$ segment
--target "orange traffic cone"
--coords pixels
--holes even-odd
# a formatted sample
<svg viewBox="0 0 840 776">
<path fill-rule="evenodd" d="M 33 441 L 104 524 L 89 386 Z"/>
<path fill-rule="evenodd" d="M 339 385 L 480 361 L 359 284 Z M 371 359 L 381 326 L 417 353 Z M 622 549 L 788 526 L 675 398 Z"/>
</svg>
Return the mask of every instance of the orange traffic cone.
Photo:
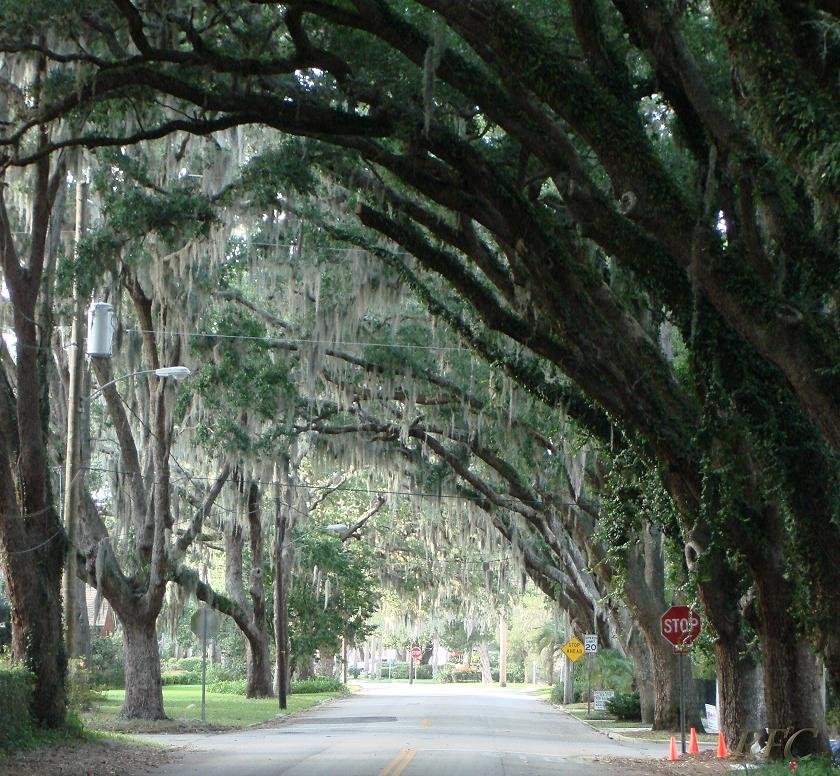
<svg viewBox="0 0 840 776">
<path fill-rule="evenodd" d="M 718 735 L 717 754 L 717 758 L 725 758 L 729 756 L 729 754 L 722 731 Z"/>
<path fill-rule="evenodd" d="M 697 739 L 696 728 L 690 728 L 690 733 L 689 744 L 687 752 L 689 754 L 699 754 L 699 748 Z"/>
<path fill-rule="evenodd" d="M 677 749 L 676 741 L 673 735 L 670 740 L 670 744 L 668 758 L 669 761 L 675 761 L 679 759 L 679 755 Z"/>
</svg>

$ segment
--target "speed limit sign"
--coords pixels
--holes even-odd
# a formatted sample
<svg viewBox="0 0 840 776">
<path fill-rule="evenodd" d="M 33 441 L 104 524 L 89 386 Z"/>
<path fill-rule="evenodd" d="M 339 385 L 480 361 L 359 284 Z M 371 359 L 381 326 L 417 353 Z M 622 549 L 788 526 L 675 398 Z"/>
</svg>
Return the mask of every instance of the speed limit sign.
<svg viewBox="0 0 840 776">
<path fill-rule="evenodd" d="M 585 634 L 584 637 L 584 650 L 585 654 L 593 654 L 597 653 L 598 649 L 598 641 L 597 634 Z"/>
</svg>

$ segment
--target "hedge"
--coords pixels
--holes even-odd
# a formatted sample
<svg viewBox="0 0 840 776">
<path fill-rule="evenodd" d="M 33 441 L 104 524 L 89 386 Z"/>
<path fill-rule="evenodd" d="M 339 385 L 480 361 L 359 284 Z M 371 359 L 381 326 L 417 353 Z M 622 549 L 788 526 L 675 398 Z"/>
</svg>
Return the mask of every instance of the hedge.
<svg viewBox="0 0 840 776">
<path fill-rule="evenodd" d="M 401 662 L 391 664 L 390 673 L 386 664 L 382 666 L 382 677 L 386 679 L 389 675 L 391 679 L 408 679 L 409 663 Z M 419 679 L 432 679 L 432 667 L 428 664 L 419 664 L 415 663 L 415 671 L 414 678 Z"/>
<path fill-rule="evenodd" d="M 290 689 L 290 694 L 313 694 L 331 692 L 338 692 L 346 690 L 346 686 L 337 679 L 330 677 L 313 677 L 308 679 L 292 682 Z M 207 690 L 212 693 L 235 695 L 245 695 L 246 685 L 245 680 L 226 680 L 207 683 Z"/>
<path fill-rule="evenodd" d="M 33 725 L 28 712 L 33 696 L 33 675 L 20 668 L 0 668 L 0 738 L 0 750 L 4 749 L 11 750 L 23 747 L 31 742 L 33 734 Z"/>
<path fill-rule="evenodd" d="M 330 677 L 313 677 L 291 683 L 291 694 L 306 694 L 332 692 L 339 692 L 346 689 L 345 685 L 340 682 L 340 680 Z"/>
</svg>

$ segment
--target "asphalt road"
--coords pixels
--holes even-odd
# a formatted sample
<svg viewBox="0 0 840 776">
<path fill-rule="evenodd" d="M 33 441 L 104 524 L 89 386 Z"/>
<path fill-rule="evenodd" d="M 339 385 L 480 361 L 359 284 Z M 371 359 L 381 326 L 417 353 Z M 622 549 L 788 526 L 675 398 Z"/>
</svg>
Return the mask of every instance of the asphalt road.
<svg viewBox="0 0 840 776">
<path fill-rule="evenodd" d="M 366 685 L 361 692 L 302 714 L 276 727 L 246 730 L 228 734 L 163 736 L 159 740 L 186 747 L 180 762 L 150 771 L 157 776 L 347 776 L 549 776 L 599 776 L 629 772 L 613 758 L 664 757 L 664 744 L 631 744 L 612 740 L 524 692 L 465 685 L 414 685 L 385 683 Z"/>
</svg>

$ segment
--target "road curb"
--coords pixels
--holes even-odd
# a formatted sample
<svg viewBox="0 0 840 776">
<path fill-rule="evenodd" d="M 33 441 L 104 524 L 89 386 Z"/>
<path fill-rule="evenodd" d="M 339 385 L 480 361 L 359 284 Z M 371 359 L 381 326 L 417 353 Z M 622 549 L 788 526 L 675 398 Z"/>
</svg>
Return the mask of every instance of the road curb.
<svg viewBox="0 0 840 776">
<path fill-rule="evenodd" d="M 555 708 L 567 715 L 567 716 L 584 725 L 592 730 L 605 736 L 610 739 L 632 744 L 658 744 L 667 745 L 667 741 L 661 740 L 662 739 L 634 737 L 628 736 L 606 729 L 595 726 L 588 721 L 573 714 L 563 706 L 558 704 L 550 704 Z M 712 749 L 714 745 L 708 742 L 704 742 L 700 744 L 701 748 Z"/>
<path fill-rule="evenodd" d="M 610 739 L 633 743 L 640 739 L 634 739 L 599 728 L 591 724 L 586 720 L 580 718 L 568 711 L 563 705 L 555 704 L 550 704 L 554 707 L 572 719 L 584 725 L 594 731 L 605 736 Z"/>
</svg>

